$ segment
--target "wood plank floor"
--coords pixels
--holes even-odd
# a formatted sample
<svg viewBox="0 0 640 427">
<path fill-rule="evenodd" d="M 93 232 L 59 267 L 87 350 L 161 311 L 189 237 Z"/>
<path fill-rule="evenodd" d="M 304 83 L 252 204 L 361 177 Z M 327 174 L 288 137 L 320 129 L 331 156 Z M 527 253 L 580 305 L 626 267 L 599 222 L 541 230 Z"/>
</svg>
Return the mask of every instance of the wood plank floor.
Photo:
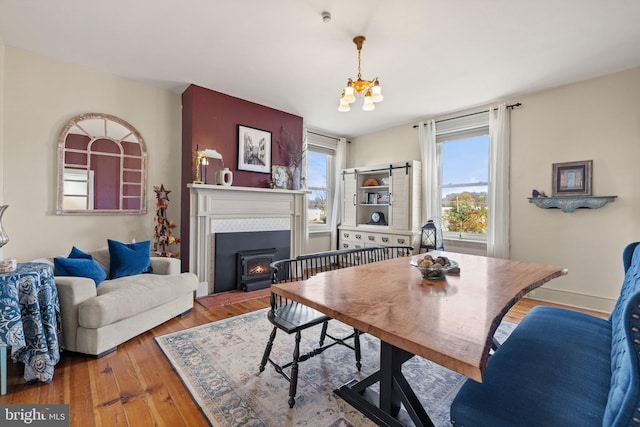
<svg viewBox="0 0 640 427">
<path fill-rule="evenodd" d="M 54 378 L 50 384 L 24 384 L 22 364 L 9 363 L 7 395 L 0 397 L 0 404 L 19 404 L 23 403 L 42 404 L 69 403 L 72 426 L 191 426 L 204 426 L 208 424 L 179 378 L 153 339 L 153 337 L 269 307 L 268 297 L 207 309 L 195 302 L 192 312 L 171 320 L 119 346 L 117 351 L 98 359 L 90 358 L 64 352 L 61 361 L 56 367 Z M 517 323 L 535 305 L 554 305 L 524 298 L 512 308 L 504 319 Z M 590 312 L 605 318 L 604 313 Z M 261 346 L 265 343 L 255 343 Z"/>
</svg>

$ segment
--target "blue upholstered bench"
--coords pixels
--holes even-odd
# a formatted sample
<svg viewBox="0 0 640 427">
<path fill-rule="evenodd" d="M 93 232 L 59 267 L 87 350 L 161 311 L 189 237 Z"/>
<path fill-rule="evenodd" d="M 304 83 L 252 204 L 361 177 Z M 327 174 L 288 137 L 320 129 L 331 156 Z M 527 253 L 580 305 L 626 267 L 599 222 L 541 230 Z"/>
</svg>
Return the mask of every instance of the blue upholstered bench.
<svg viewBox="0 0 640 427">
<path fill-rule="evenodd" d="M 623 253 L 625 277 L 620 296 L 608 320 L 564 309 L 548 307 L 536 307 L 529 312 L 507 340 L 490 358 L 481 383 L 467 380 L 452 403 L 451 420 L 455 427 L 573 426 L 586 427 L 590 426 L 617 427 L 640 426 L 640 244 L 636 242 L 627 246 Z"/>
</svg>

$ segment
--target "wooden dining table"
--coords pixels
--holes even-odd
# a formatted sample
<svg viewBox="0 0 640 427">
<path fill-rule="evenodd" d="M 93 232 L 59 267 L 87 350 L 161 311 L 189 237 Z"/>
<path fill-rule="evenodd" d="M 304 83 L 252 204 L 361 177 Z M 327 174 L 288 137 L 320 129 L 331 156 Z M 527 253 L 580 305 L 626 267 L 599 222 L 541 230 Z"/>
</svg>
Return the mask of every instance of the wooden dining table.
<svg viewBox="0 0 640 427">
<path fill-rule="evenodd" d="M 430 418 L 401 372 L 402 364 L 415 355 L 419 356 L 480 382 L 494 344 L 494 333 L 508 310 L 527 293 L 554 278 L 567 274 L 567 270 L 561 267 L 480 256 L 435 251 L 428 253 L 433 256 L 445 256 L 458 262 L 460 274 L 448 274 L 444 279 L 424 280 L 419 270 L 410 264 L 410 258 L 406 257 L 324 272 L 303 281 L 271 285 L 272 292 L 311 307 L 335 319 L 380 339 L 380 370 L 360 381 L 352 380 L 334 392 L 380 426 L 403 426 L 407 415 L 416 426 L 433 426 Z M 369 388 L 379 381 L 379 393 L 373 393 Z M 413 255 L 413 259 L 422 259 L 423 255 Z"/>
</svg>

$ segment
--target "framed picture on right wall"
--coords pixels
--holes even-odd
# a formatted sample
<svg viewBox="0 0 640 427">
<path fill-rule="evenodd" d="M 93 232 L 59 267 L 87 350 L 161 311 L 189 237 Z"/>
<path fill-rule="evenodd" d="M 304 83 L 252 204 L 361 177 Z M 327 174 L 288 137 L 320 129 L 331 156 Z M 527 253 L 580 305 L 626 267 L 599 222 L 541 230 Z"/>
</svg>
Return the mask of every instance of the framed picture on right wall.
<svg viewBox="0 0 640 427">
<path fill-rule="evenodd" d="M 587 161 L 583 161 L 559 163 L 554 163 L 552 175 L 552 197 L 565 196 L 592 196 L 592 160 Z"/>
</svg>

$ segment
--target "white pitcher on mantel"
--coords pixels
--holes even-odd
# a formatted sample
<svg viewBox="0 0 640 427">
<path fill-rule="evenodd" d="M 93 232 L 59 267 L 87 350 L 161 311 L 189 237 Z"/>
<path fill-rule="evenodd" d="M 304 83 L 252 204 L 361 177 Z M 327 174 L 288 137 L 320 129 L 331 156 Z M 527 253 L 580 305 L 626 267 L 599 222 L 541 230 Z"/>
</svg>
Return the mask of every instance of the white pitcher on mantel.
<svg viewBox="0 0 640 427">
<path fill-rule="evenodd" d="M 217 172 L 216 179 L 218 185 L 229 186 L 231 186 L 233 181 L 233 175 L 232 171 L 229 170 L 229 168 L 223 168 Z"/>
</svg>

